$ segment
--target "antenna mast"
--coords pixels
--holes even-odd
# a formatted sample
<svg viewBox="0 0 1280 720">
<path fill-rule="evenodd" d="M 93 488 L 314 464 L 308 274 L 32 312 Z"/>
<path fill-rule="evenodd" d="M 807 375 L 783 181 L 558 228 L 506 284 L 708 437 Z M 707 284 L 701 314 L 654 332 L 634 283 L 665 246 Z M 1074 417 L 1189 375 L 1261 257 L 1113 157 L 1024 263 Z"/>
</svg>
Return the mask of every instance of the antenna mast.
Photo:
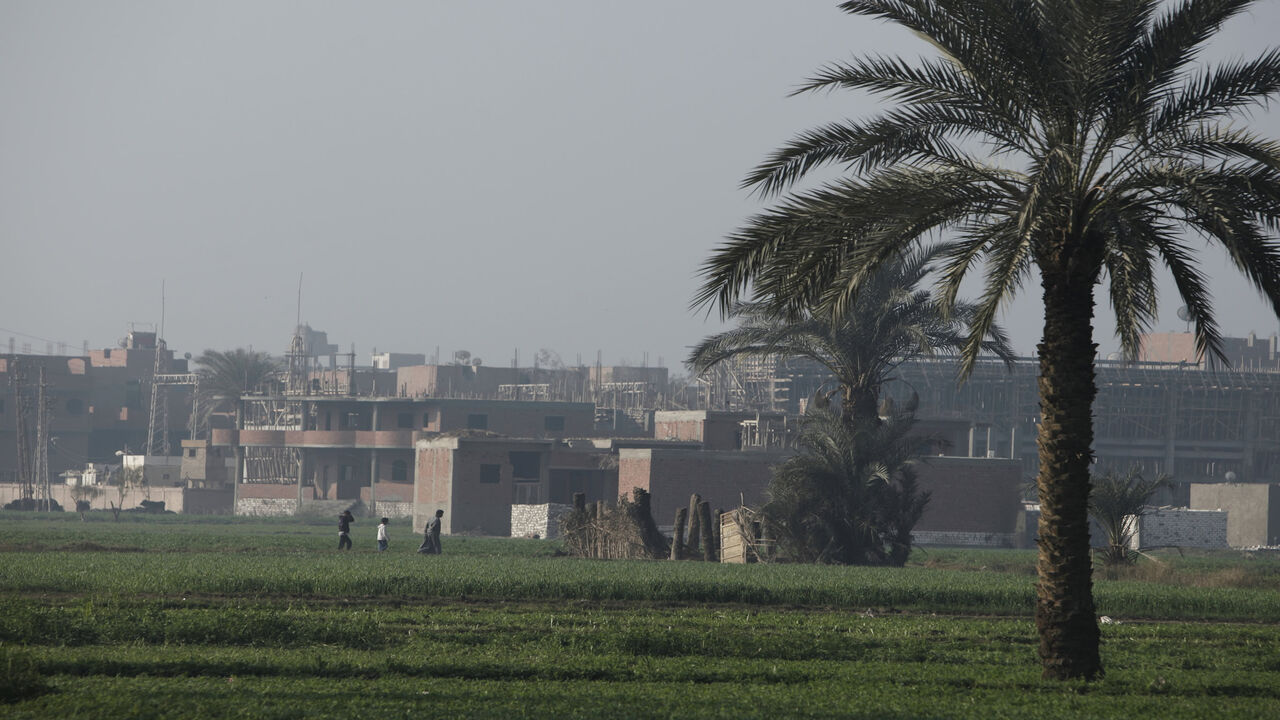
<svg viewBox="0 0 1280 720">
<path fill-rule="evenodd" d="M 286 389 L 286 394 L 293 395 L 305 395 L 309 393 L 310 358 L 303 332 L 301 320 L 302 273 L 300 271 L 297 298 L 297 315 L 295 329 L 288 354 L 288 373 Z"/>
<path fill-rule="evenodd" d="M 155 341 L 155 357 L 151 381 L 152 389 L 147 445 L 144 451 L 146 455 L 170 455 L 171 443 L 169 433 L 167 387 L 173 385 L 190 386 L 192 395 L 192 413 L 188 424 L 189 438 L 195 439 L 198 433 L 199 417 L 199 382 L 198 375 L 192 372 L 173 374 L 168 374 L 167 343 L 163 338 L 165 314 L 165 301 L 164 282 L 162 279 L 162 297 L 160 330 Z"/>
<path fill-rule="evenodd" d="M 160 330 L 156 337 L 154 350 L 155 354 L 151 381 L 152 389 L 150 406 L 148 436 L 145 454 L 149 456 L 168 455 L 169 444 L 167 414 L 167 399 L 161 379 L 166 369 L 164 360 L 165 342 L 163 338 L 164 326 L 164 280 L 162 280 L 162 294 Z"/>
</svg>

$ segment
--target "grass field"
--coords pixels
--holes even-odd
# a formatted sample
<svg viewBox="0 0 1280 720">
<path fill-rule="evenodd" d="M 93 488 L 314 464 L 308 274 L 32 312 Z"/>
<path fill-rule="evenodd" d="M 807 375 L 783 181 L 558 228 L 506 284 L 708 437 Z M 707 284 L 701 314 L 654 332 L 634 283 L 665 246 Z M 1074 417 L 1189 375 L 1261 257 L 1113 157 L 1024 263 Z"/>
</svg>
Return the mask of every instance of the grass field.
<svg viewBox="0 0 1280 720">
<path fill-rule="evenodd" d="M 373 523 L 356 523 L 356 551 L 339 554 L 331 524 L 128 516 L 122 518 L 0 513 L 0 668 L 8 668 L 0 696 L 23 694 L 23 678 L 50 691 L 0 705 L 0 717 L 400 718 L 441 717 L 865 717 L 869 718 L 1280 717 L 1280 560 L 1232 553 L 1162 556 L 1125 577 L 1097 581 L 1098 609 L 1115 620 L 1103 626 L 1106 679 L 1090 684 L 1040 682 L 1031 617 L 1034 555 L 1018 551 L 928 550 L 902 570 L 793 566 L 724 566 L 695 563 L 588 561 L 558 556 L 554 542 L 446 537 L 443 557 L 420 557 L 406 522 L 393 526 L 390 552 L 372 552 Z"/>
</svg>

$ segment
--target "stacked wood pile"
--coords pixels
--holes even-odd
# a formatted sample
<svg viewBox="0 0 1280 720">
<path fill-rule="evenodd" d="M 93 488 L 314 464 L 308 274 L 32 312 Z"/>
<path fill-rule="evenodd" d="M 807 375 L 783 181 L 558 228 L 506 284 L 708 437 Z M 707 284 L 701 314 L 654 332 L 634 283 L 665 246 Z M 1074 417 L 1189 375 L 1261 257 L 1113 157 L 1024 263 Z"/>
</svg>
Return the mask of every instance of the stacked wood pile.
<svg viewBox="0 0 1280 720">
<path fill-rule="evenodd" d="M 561 517 L 561 530 L 565 546 L 569 553 L 576 556 L 604 559 L 659 559 L 667 557 L 670 551 L 666 538 L 661 534 L 652 518 L 650 494 L 646 491 L 637 487 L 631 500 L 621 498 L 617 507 L 609 508 L 604 502 L 586 503 L 584 494 L 575 494 L 573 510 Z"/>
</svg>

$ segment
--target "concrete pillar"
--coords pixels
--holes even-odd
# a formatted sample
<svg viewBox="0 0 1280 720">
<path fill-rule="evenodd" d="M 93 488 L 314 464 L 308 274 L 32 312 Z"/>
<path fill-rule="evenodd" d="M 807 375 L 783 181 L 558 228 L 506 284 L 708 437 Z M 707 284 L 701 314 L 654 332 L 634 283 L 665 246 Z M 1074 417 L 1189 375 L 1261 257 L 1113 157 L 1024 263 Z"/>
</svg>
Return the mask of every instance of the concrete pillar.
<svg viewBox="0 0 1280 720">
<path fill-rule="evenodd" d="M 304 502 L 305 469 L 307 464 L 305 451 L 300 450 L 299 459 L 297 465 L 297 509 L 300 514 L 302 510 Z"/>
<path fill-rule="evenodd" d="M 1256 404 L 1251 397 L 1245 397 L 1246 406 L 1244 426 L 1241 430 L 1242 439 L 1241 480 L 1246 481 L 1253 481 L 1255 477 L 1255 459 L 1257 451 L 1257 441 L 1260 435 L 1260 424 Z"/>
<path fill-rule="evenodd" d="M 370 451 L 370 502 L 367 510 L 370 516 L 376 515 L 376 485 L 378 474 L 378 451 L 374 449 Z M 372 405 L 372 421 L 371 430 L 376 432 L 380 430 L 380 411 L 379 404 L 376 403 Z"/>
<path fill-rule="evenodd" d="M 237 433 L 237 444 L 234 449 L 235 453 L 235 465 L 233 481 L 232 510 L 233 517 L 237 511 L 239 492 L 239 486 L 243 481 L 245 473 L 245 449 L 239 443 Z"/>
<path fill-rule="evenodd" d="M 236 429 L 234 450 L 235 456 L 235 467 L 233 475 L 233 487 L 231 515 L 236 515 L 239 495 L 239 486 L 243 481 L 245 473 L 245 450 L 241 444 L 239 435 L 244 426 L 244 413 L 243 400 L 237 397 L 236 406 L 235 425 Z"/>
<path fill-rule="evenodd" d="M 1176 438 L 1180 397 L 1180 388 L 1176 382 L 1170 382 L 1167 386 L 1167 404 L 1165 434 L 1164 465 L 1163 472 L 1171 476 L 1176 475 Z"/>
<path fill-rule="evenodd" d="M 378 451 L 374 449 L 370 451 L 370 500 L 368 510 L 370 516 L 376 515 L 376 485 L 378 474 Z"/>
</svg>

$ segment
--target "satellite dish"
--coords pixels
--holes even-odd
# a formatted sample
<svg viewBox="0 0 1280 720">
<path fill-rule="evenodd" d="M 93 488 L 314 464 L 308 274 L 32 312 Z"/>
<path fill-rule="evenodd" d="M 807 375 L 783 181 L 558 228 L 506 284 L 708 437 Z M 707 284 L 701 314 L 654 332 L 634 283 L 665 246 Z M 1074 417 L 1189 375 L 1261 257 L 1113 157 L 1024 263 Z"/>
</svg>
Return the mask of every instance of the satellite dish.
<svg viewBox="0 0 1280 720">
<path fill-rule="evenodd" d="M 1187 323 L 1187 332 L 1190 332 L 1190 326 L 1193 318 L 1187 306 L 1180 306 L 1176 312 L 1177 317 L 1181 320 Z"/>
<path fill-rule="evenodd" d="M 1225 473 L 1225 480 L 1229 483 L 1234 483 L 1237 479 L 1237 474 L 1233 471 L 1229 471 Z"/>
</svg>

